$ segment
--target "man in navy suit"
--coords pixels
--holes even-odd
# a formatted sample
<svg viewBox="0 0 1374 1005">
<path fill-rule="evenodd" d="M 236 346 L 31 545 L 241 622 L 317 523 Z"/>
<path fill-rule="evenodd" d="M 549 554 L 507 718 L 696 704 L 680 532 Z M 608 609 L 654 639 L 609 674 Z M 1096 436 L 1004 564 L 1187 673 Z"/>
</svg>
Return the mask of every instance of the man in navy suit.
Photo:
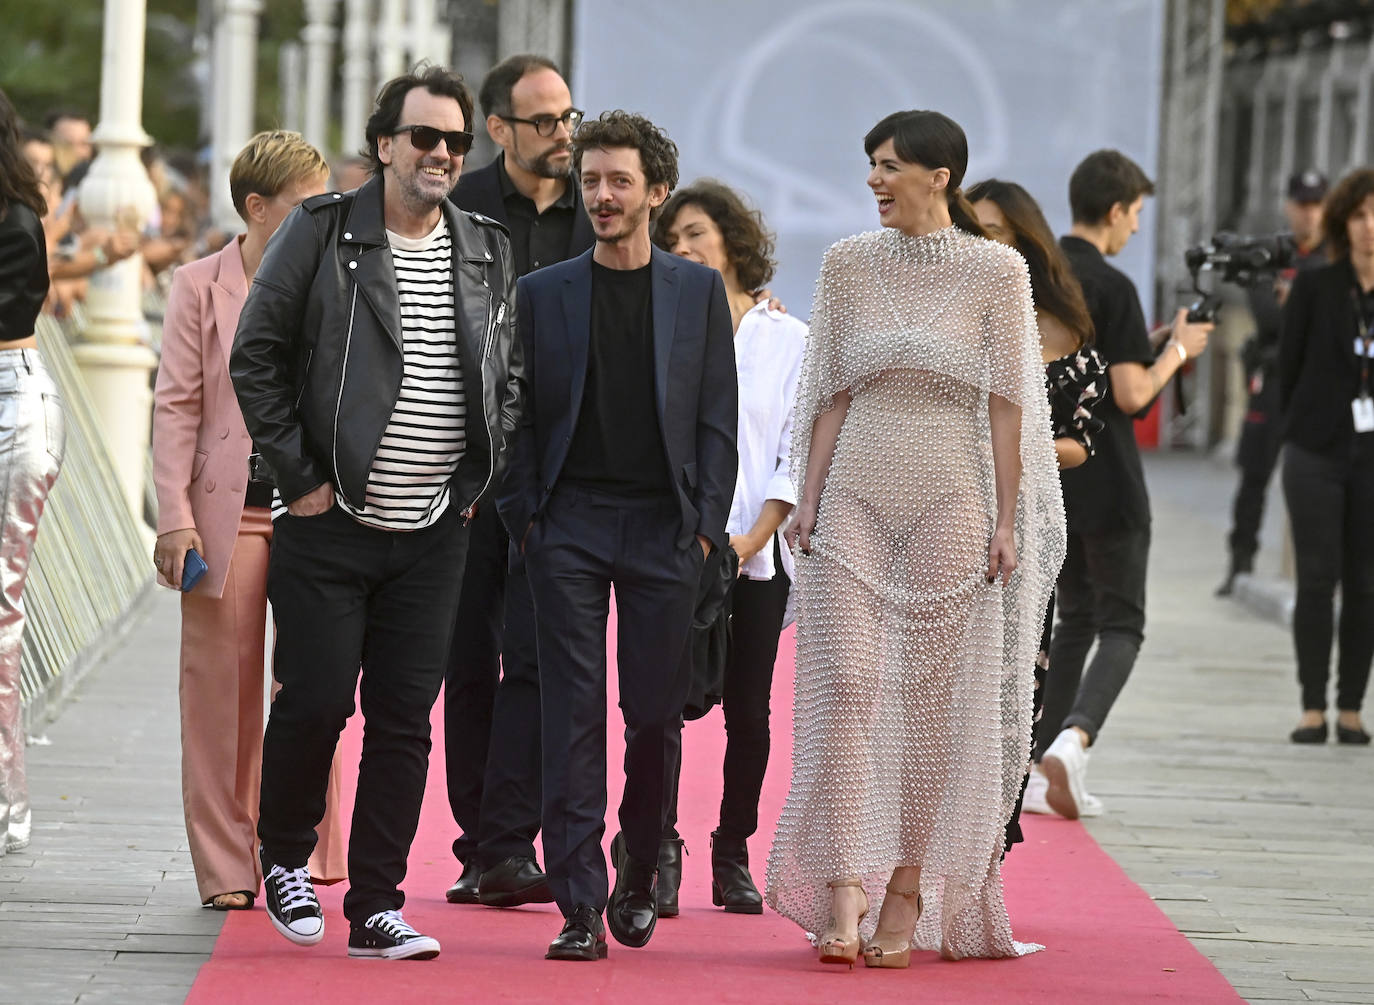
<svg viewBox="0 0 1374 1005">
<path fill-rule="evenodd" d="M 720 273 L 652 248 L 649 217 L 677 184 L 677 148 L 665 134 L 641 116 L 615 110 L 582 125 L 574 136 L 574 161 L 597 242 L 591 252 L 524 277 L 517 286 L 517 323 L 527 355 L 529 398 L 499 502 L 502 517 L 523 554 L 536 608 L 543 709 L 543 831 L 548 881 L 566 921 L 546 958 L 594 961 L 607 955 L 602 909 L 614 938 L 630 947 L 647 944 L 657 920 L 655 885 L 664 809 L 665 739 L 679 729 L 688 686 L 679 657 L 688 634 L 702 565 L 712 548 L 723 547 L 737 469 L 737 387 L 730 313 Z M 611 845 L 618 878 L 608 901 L 608 874 L 601 848 L 606 806 L 606 633 L 611 586 L 617 592 L 619 699 L 626 726 L 625 787 L 619 812 L 621 831 Z"/>
</svg>

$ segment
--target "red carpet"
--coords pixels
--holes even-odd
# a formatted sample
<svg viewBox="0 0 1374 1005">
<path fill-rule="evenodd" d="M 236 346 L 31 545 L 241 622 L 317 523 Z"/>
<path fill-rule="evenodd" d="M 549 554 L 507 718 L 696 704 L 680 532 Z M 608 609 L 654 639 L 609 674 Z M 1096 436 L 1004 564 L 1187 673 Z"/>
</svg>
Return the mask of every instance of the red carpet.
<svg viewBox="0 0 1374 1005">
<path fill-rule="evenodd" d="M 429 963 L 346 959 L 347 924 L 341 913 L 342 885 L 320 890 L 326 913 L 327 939 L 311 949 L 295 948 L 274 932 L 261 909 L 229 915 L 211 960 L 202 968 L 187 1002 L 300 1003 L 304 1002 L 493 1001 L 593 1001 L 781 1003 L 867 1001 L 1023 1003 L 1241 1002 L 1239 995 L 1076 823 L 1033 817 L 1027 822 L 1027 842 L 1010 854 L 1006 868 L 1007 900 L 1017 939 L 1045 944 L 1048 950 L 1017 960 L 944 962 L 932 953 L 922 954 L 907 972 L 821 967 L 798 929 L 771 912 L 759 917 L 728 915 L 710 906 L 708 837 L 718 809 L 723 730 L 719 710 L 686 728 L 680 828 L 687 842 L 681 918 L 661 921 L 650 946 L 635 951 L 611 942 L 609 963 L 581 964 L 545 962 L 542 953 L 562 924 L 554 905 L 512 910 L 447 905 L 442 894 L 459 872 L 449 850 L 454 831 L 445 796 L 441 718 L 435 715 L 435 744 L 420 831 L 410 857 L 405 914 L 415 927 L 440 939 L 443 955 Z M 789 782 L 792 643 L 790 630 L 782 645 L 774 690 L 774 751 L 761 805 L 761 829 L 750 844 L 755 877 L 761 884 L 772 831 Z M 618 803 L 619 721 L 612 679 L 609 840 Z M 357 718 L 346 733 L 346 762 L 356 762 L 361 740 Z"/>
</svg>

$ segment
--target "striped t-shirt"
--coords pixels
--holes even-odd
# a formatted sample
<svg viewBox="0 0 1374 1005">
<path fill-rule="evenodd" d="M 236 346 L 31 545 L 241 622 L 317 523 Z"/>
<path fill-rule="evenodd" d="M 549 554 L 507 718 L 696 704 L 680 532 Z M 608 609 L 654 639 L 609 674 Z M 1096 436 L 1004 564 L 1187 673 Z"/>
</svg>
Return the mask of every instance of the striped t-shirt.
<svg viewBox="0 0 1374 1005">
<path fill-rule="evenodd" d="M 437 226 L 425 238 L 409 239 L 387 230 L 395 268 L 404 350 L 402 382 L 397 403 L 382 437 L 367 481 L 365 505 L 357 510 L 339 498 L 339 504 L 362 524 L 389 530 L 415 530 L 433 525 L 448 507 L 450 480 L 465 449 L 466 402 L 460 358 L 457 351 L 451 237 L 442 214 Z"/>
</svg>

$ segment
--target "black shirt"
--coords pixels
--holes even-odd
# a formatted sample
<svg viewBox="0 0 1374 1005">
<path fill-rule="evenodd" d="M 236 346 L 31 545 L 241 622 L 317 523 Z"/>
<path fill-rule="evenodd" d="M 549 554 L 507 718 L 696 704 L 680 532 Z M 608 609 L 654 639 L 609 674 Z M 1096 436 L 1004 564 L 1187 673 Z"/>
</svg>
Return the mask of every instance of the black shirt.
<svg viewBox="0 0 1374 1005">
<path fill-rule="evenodd" d="M 1119 529 L 1148 527 L 1150 520 L 1149 502 L 1132 418 L 1121 411 L 1109 392 L 1094 414 L 1105 426 L 1096 440 L 1097 452 L 1079 467 L 1061 472 L 1068 528 L 1071 533 L 1101 533 Z M 1082 288 L 1095 330 L 1095 348 L 1108 365 L 1124 363 L 1152 364 L 1155 356 L 1135 286 L 1126 275 L 1109 264 L 1097 248 L 1083 239 L 1066 235 L 1060 243 Z"/>
<path fill-rule="evenodd" d="M 632 270 L 610 269 L 593 262 L 590 336 L 585 384 L 578 420 L 560 480 L 630 497 L 670 496 L 672 487 L 656 409 L 651 284 L 651 265 Z"/>
<path fill-rule="evenodd" d="M 540 214 L 534 202 L 519 191 L 505 169 L 504 156 L 497 160 L 497 170 L 517 274 L 523 276 L 534 270 L 563 261 L 567 254 L 572 235 L 577 207 L 571 177 L 560 197 Z"/>
</svg>

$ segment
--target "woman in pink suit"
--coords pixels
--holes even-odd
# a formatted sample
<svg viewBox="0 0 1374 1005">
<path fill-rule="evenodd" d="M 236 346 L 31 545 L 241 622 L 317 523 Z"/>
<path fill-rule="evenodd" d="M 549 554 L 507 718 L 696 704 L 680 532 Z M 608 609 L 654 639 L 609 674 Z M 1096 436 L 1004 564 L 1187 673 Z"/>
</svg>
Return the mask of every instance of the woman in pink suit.
<svg viewBox="0 0 1374 1005">
<path fill-rule="evenodd" d="M 328 166 L 320 153 L 297 133 L 277 131 L 257 134 L 232 163 L 230 182 L 233 201 L 247 231 L 215 254 L 180 267 L 174 275 L 164 325 L 161 363 L 156 383 L 153 434 L 155 483 L 160 510 L 154 560 L 162 585 L 180 589 L 188 550 L 194 548 L 209 567 L 202 580 L 182 596 L 180 683 L 183 800 L 189 844 L 202 903 L 220 910 L 250 909 L 262 881 L 256 834 L 262 743 L 267 568 L 271 535 L 272 486 L 249 478 L 250 440 L 229 378 L 228 359 L 242 306 L 268 240 L 294 207 L 327 189 Z M 336 771 L 310 872 L 317 882 L 336 882 L 345 875 L 344 845 L 338 820 Z"/>
</svg>

